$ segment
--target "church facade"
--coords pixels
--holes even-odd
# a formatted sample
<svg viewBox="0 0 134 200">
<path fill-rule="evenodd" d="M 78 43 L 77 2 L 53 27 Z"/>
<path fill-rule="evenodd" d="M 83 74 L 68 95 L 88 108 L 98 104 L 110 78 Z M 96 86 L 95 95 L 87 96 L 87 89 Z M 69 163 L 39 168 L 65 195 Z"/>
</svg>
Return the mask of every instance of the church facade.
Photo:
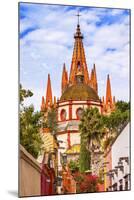
<svg viewBox="0 0 134 200">
<path fill-rule="evenodd" d="M 61 96 L 57 101 L 55 96 L 53 99 L 51 84 L 50 75 L 48 75 L 48 80 L 46 94 L 46 98 L 42 97 L 41 111 L 48 110 L 53 106 L 55 107 L 57 113 L 58 131 L 56 134 L 58 140 L 60 144 L 59 155 L 59 161 L 58 165 L 61 166 L 61 162 L 60 155 L 66 153 L 69 149 L 74 148 L 72 153 L 77 154 L 78 144 L 80 147 L 80 141 L 79 124 L 83 109 L 90 107 L 97 107 L 101 114 L 110 114 L 114 110 L 115 104 L 115 97 L 112 97 L 110 79 L 109 75 L 107 76 L 106 91 L 106 96 L 101 98 L 99 96 L 96 68 L 95 64 L 93 64 L 93 68 L 91 69 L 91 73 L 89 73 L 89 69 L 87 65 L 84 47 L 83 42 L 83 35 L 82 35 L 79 22 L 78 22 L 75 34 L 74 35 L 74 46 L 71 64 L 69 76 L 64 62 L 63 69 L 61 81 Z"/>
</svg>

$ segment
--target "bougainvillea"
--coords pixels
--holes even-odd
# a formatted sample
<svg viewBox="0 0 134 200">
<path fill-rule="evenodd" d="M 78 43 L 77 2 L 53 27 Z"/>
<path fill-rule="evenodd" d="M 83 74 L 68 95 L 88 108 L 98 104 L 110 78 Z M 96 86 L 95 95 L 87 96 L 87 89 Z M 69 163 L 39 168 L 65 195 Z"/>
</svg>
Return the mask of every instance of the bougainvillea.
<svg viewBox="0 0 134 200">
<path fill-rule="evenodd" d="M 98 177 L 89 173 L 83 173 L 77 172 L 73 174 L 74 178 L 76 182 L 76 192 L 79 193 L 93 192 L 97 192 L 98 190 Z"/>
</svg>

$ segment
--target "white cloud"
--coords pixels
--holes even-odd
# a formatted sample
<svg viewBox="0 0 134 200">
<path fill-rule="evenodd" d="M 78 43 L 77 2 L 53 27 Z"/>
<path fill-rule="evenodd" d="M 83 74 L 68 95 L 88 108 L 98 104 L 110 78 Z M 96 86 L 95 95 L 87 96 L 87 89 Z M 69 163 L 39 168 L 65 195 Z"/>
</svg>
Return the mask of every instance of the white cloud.
<svg viewBox="0 0 134 200">
<path fill-rule="evenodd" d="M 73 45 L 74 41 L 73 37 L 76 27 L 77 20 L 75 16 L 76 14 L 76 10 L 67 10 L 65 6 L 59 9 L 59 6 L 55 7 L 45 6 L 39 6 L 33 13 L 33 8 L 27 12 L 27 17 L 20 21 L 21 31 L 23 31 L 31 27 L 38 27 L 37 29 L 30 32 L 20 40 L 21 68 L 21 83 L 29 89 L 32 84 L 32 90 L 34 91 L 35 97 L 30 98 L 32 99 L 37 109 L 39 109 L 41 98 L 44 93 L 47 81 L 47 74 L 50 73 L 51 75 L 52 86 L 54 95 L 58 97 L 60 96 L 61 80 L 62 67 L 64 62 L 65 62 L 69 73 L 71 62 L 71 58 L 73 50 Z M 80 22 L 81 26 L 81 30 L 85 37 L 84 40 L 85 52 L 90 72 L 93 63 L 96 63 L 97 73 L 99 85 L 99 96 L 105 95 L 105 89 L 106 77 L 109 72 L 110 75 L 113 94 L 118 99 L 123 99 L 128 100 L 128 88 L 129 60 L 129 35 L 128 16 L 123 14 L 122 10 L 115 9 L 111 10 L 98 8 L 96 9 L 90 9 L 82 10 Z M 107 18 L 107 15 L 113 16 L 120 15 L 120 20 L 117 19 L 114 23 L 109 24 L 105 23 L 100 26 L 96 26 L 96 22 L 101 21 L 101 17 Z M 115 51 L 110 51 L 110 49 L 115 49 Z"/>
</svg>

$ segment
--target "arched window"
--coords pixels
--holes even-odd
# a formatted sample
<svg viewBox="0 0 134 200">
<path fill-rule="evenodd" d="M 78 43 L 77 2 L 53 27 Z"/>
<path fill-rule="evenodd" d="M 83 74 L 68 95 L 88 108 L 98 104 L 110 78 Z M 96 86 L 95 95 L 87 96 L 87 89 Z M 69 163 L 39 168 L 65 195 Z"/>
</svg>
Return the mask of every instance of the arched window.
<svg viewBox="0 0 134 200">
<path fill-rule="evenodd" d="M 62 109 L 60 114 L 61 120 L 62 121 L 66 120 L 66 110 L 64 109 Z"/>
<path fill-rule="evenodd" d="M 78 60 L 78 70 L 80 70 L 80 62 Z"/>
<path fill-rule="evenodd" d="M 83 111 L 83 109 L 82 108 L 78 108 L 76 111 L 76 115 L 77 119 L 81 119 Z"/>
</svg>

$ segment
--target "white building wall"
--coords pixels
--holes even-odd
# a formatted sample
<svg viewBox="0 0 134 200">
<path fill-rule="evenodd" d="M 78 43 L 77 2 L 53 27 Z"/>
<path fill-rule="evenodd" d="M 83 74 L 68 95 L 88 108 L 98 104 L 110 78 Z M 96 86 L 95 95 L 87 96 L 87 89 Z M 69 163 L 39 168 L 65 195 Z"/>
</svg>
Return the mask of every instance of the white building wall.
<svg viewBox="0 0 134 200">
<path fill-rule="evenodd" d="M 76 112 L 78 108 L 86 109 L 88 107 L 87 102 L 88 101 L 72 101 L 72 118 L 74 119 L 78 118 L 76 116 Z M 62 109 L 65 109 L 67 114 L 66 117 L 67 121 L 69 118 L 69 101 L 65 101 L 67 102 L 62 102 L 59 104 L 60 106 L 58 109 L 58 121 L 61 121 L 60 114 Z M 94 103 L 92 104 L 96 103 L 96 105 L 91 105 L 92 108 L 97 107 L 99 110 L 100 113 L 101 111 L 100 103 L 98 102 L 90 102 L 91 104 Z"/>
<path fill-rule="evenodd" d="M 61 141 L 59 143 L 61 148 L 60 151 L 62 153 L 63 153 L 68 149 L 67 136 L 69 134 L 66 133 L 64 134 L 58 135 L 57 137 L 58 141 Z M 75 144 L 80 144 L 80 133 L 70 133 L 70 136 L 71 146 Z"/>
<path fill-rule="evenodd" d="M 111 148 L 112 154 L 112 169 L 115 169 L 116 166 L 119 166 L 118 163 L 120 159 L 120 158 L 127 157 L 128 157 L 129 162 L 128 163 L 124 160 L 120 161 L 122 162 L 123 170 L 120 170 L 120 168 L 118 168 L 118 171 L 117 176 L 114 172 L 114 177 L 112 179 L 112 184 L 113 186 L 116 182 L 117 184 L 117 190 L 120 190 L 120 181 L 122 180 L 123 191 L 124 189 L 125 191 L 125 177 L 128 176 L 129 178 L 130 170 L 129 166 L 130 158 L 130 147 L 129 140 L 130 138 L 129 123 L 120 134 L 117 138 L 113 145 L 112 146 L 112 150 Z M 130 189 L 130 179 L 128 182 L 128 189 Z"/>
<path fill-rule="evenodd" d="M 129 139 L 130 136 L 129 129 L 129 123 L 118 137 L 114 143 L 112 147 L 112 168 L 114 168 L 117 164 L 119 160 L 120 157 L 129 157 L 129 153 L 130 149 L 128 148 L 130 148 L 129 141 L 130 137 Z"/>
<path fill-rule="evenodd" d="M 65 149 L 61 149 L 60 153 L 61 151 L 63 154 L 66 150 L 68 146 L 67 141 L 67 133 L 59 135 L 57 135 L 57 139 L 58 141 L 62 141 L 63 142 L 59 142 L 61 148 L 63 148 Z"/>
<path fill-rule="evenodd" d="M 80 133 L 71 133 L 70 136 L 71 142 L 71 146 L 75 144 L 80 144 Z"/>
</svg>

